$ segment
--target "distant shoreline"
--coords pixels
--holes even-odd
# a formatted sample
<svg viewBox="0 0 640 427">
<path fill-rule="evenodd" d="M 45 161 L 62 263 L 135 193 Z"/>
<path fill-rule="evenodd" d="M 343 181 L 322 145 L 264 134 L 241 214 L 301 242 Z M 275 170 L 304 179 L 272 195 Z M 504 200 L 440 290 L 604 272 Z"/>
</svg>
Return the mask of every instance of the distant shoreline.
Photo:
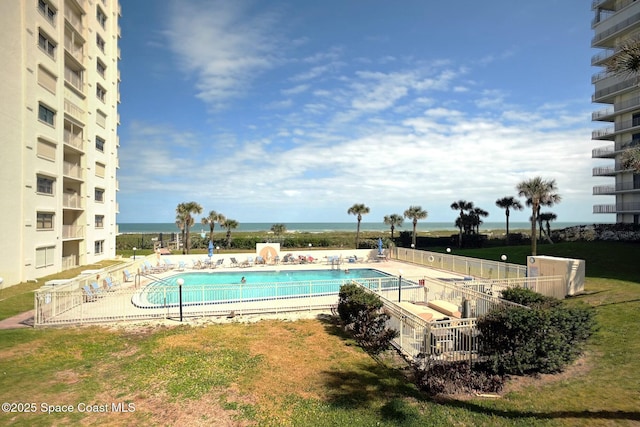
<svg viewBox="0 0 640 427">
<path fill-rule="evenodd" d="M 328 223 L 283 223 L 290 234 L 307 233 L 314 234 L 344 232 L 356 232 L 357 222 Z M 174 223 L 123 223 L 118 225 L 120 234 L 176 234 L 181 232 Z M 428 222 L 418 223 L 417 232 L 421 233 L 438 232 L 438 234 L 445 232 L 458 233 L 458 229 L 450 222 Z M 242 223 L 231 233 L 240 233 L 255 232 L 264 233 L 269 232 L 272 225 L 277 223 L 268 223 Z M 485 222 L 480 228 L 480 234 L 499 233 L 506 233 L 506 222 Z M 390 227 L 382 223 L 362 222 L 360 226 L 360 232 L 371 232 L 390 233 Z M 579 222 L 551 222 L 552 230 L 562 229 L 574 226 L 593 225 Z M 517 232 L 521 230 L 530 230 L 530 222 L 510 222 L 510 232 Z M 190 229 L 190 233 L 209 233 L 209 227 L 201 224 L 195 224 Z M 412 232 L 412 223 L 406 223 L 401 227 L 396 227 L 395 231 L 396 235 L 404 231 Z M 216 224 L 214 233 L 225 233 L 225 229 Z"/>
</svg>

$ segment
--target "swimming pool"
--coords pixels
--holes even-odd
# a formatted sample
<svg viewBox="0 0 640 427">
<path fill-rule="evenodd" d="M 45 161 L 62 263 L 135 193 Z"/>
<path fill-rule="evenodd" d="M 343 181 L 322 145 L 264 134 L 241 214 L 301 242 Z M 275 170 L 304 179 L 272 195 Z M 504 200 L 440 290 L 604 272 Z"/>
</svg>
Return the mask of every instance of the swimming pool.
<svg viewBox="0 0 640 427">
<path fill-rule="evenodd" d="M 354 280 L 368 287 L 383 288 L 397 286 L 397 279 L 393 276 L 375 269 L 351 269 L 347 271 L 341 270 L 287 270 L 232 272 L 192 272 L 179 274 L 147 285 L 133 302 L 137 307 L 150 308 L 173 306 L 180 302 L 178 279 L 182 279 L 184 283 L 182 287 L 182 305 L 211 304 L 289 298 L 296 298 L 337 294 L 341 286 Z"/>
</svg>

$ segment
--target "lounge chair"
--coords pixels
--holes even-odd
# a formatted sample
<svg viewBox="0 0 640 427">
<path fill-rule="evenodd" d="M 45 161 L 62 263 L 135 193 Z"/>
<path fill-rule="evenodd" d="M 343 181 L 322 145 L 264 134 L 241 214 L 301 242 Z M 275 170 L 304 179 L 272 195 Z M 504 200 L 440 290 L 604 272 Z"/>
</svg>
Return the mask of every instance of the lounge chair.
<svg viewBox="0 0 640 427">
<path fill-rule="evenodd" d="M 184 261 L 180 261 L 178 264 L 177 268 L 176 266 L 176 271 L 184 271 L 186 269 L 186 265 Z"/>
<path fill-rule="evenodd" d="M 235 257 L 231 257 L 230 260 L 231 263 L 230 264 L 231 267 L 238 267 L 239 265 L 239 264 Z"/>
<path fill-rule="evenodd" d="M 120 282 L 115 281 L 114 282 L 110 276 L 106 276 L 108 277 L 105 277 L 104 282 L 105 286 L 108 291 L 112 291 L 116 289 L 114 288 L 120 284 Z"/>
<path fill-rule="evenodd" d="M 100 297 L 103 291 L 100 286 L 97 282 L 92 282 L 91 285 L 91 290 L 95 296 Z"/>
<path fill-rule="evenodd" d="M 82 288 L 84 292 L 84 300 L 85 302 L 89 302 L 97 300 L 97 296 L 92 290 L 89 285 L 84 285 Z"/>
<path fill-rule="evenodd" d="M 124 271 L 123 269 L 123 281 L 125 282 L 129 282 L 133 281 L 133 277 L 132 276 L 126 268 Z"/>
<path fill-rule="evenodd" d="M 149 261 L 144 261 L 144 265 L 146 266 L 146 274 L 158 273 L 166 271 L 164 269 L 164 268 L 158 266 L 154 267 Z"/>
<path fill-rule="evenodd" d="M 276 255 L 278 256 L 275 256 L 274 260 L 274 264 L 277 265 L 280 263 L 280 256 Z"/>
<path fill-rule="evenodd" d="M 177 266 L 166 258 L 163 258 L 164 268 L 167 270 L 173 269 Z"/>
<path fill-rule="evenodd" d="M 215 264 L 215 267 L 213 268 L 222 267 L 224 262 L 224 258 L 220 259 L 218 259 Z"/>
<path fill-rule="evenodd" d="M 265 259 L 261 256 L 257 256 L 255 263 L 257 265 L 265 265 L 266 263 Z"/>
</svg>

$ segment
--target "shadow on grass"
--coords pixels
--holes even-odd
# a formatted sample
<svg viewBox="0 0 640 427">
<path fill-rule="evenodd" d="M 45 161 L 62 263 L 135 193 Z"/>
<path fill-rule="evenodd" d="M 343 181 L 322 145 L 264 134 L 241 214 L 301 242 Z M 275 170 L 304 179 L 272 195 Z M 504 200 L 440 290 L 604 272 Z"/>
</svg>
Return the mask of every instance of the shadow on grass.
<svg viewBox="0 0 640 427">
<path fill-rule="evenodd" d="M 411 381 L 410 375 L 402 369 L 389 367 L 379 363 L 374 365 L 362 363 L 346 370 L 323 372 L 328 392 L 327 398 L 330 405 L 340 409 L 361 409 L 378 408 L 379 416 L 384 419 L 402 424 L 417 420 L 420 416 L 415 407 L 408 402 L 413 401 L 441 405 L 451 408 L 458 408 L 483 416 L 501 418 L 507 420 L 532 419 L 551 420 L 574 419 L 597 420 L 619 420 L 640 421 L 640 412 L 624 411 L 560 411 L 538 412 L 489 408 L 470 400 L 460 400 L 444 396 L 433 397 L 419 390 Z M 352 340 L 348 334 L 342 329 L 336 316 L 322 315 L 317 318 L 323 323 L 327 332 L 346 341 Z M 385 402 L 382 406 L 378 405 Z"/>
<path fill-rule="evenodd" d="M 459 408 L 478 413 L 482 413 L 494 417 L 500 417 L 506 419 L 520 419 L 529 418 L 553 420 L 558 419 L 582 419 L 619 420 L 640 421 L 640 412 L 628 411 L 605 411 L 601 410 L 591 411 L 587 410 L 581 411 L 561 411 L 539 412 L 533 412 L 513 410 L 504 410 L 487 408 L 470 401 L 465 401 L 443 398 L 437 400 L 441 404 L 445 404 L 451 407 Z"/>
</svg>

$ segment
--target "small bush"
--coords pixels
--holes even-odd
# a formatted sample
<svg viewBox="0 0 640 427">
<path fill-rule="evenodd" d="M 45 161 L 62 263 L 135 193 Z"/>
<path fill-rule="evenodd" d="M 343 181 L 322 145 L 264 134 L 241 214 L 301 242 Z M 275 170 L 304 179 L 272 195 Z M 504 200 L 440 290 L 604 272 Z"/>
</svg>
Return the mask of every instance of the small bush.
<svg viewBox="0 0 640 427">
<path fill-rule="evenodd" d="M 377 354 L 389 348 L 391 341 L 398 335 L 397 331 L 386 328 L 386 324 L 389 319 L 388 315 L 382 311 L 383 305 L 378 295 L 372 293 L 367 291 L 357 284 L 353 283 L 344 285 L 340 288 L 339 295 L 338 313 L 346 329 L 351 330 L 355 338 L 364 349 L 373 354 Z"/>
<path fill-rule="evenodd" d="M 491 373 L 482 366 L 477 364 L 477 369 L 473 370 L 467 361 L 459 361 L 461 362 L 443 363 L 433 363 L 425 369 L 420 369 L 417 373 L 417 384 L 420 389 L 432 395 L 443 394 L 470 393 L 499 393 L 504 387 L 505 377 Z"/>
</svg>

